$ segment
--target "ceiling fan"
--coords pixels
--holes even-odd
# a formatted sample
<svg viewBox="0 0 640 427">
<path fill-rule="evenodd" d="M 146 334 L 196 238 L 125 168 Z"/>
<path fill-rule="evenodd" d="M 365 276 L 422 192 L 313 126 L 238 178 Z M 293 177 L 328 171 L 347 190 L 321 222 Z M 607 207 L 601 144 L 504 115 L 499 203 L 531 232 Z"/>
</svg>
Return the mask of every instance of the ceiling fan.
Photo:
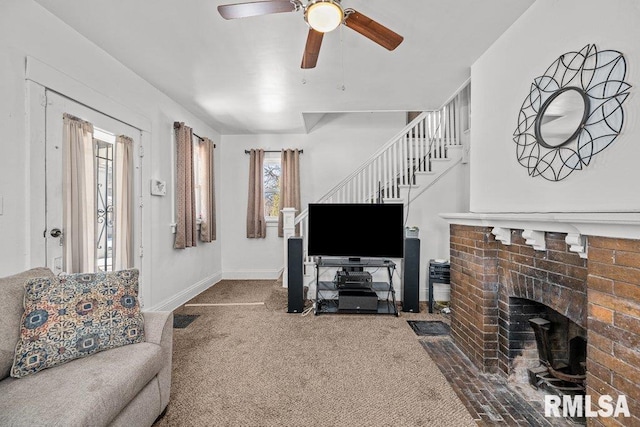
<svg viewBox="0 0 640 427">
<path fill-rule="evenodd" d="M 341 23 L 389 50 L 393 50 L 403 41 L 403 37 L 364 15 L 350 8 L 344 9 L 341 4 L 341 0 L 308 0 L 305 5 L 301 0 L 265 0 L 223 5 L 218 6 L 219 13 L 225 20 L 272 14 L 277 13 L 302 11 L 306 22 L 310 26 L 301 65 L 303 69 L 314 68 L 317 62 L 324 33 L 332 31 L 338 27 Z"/>
</svg>

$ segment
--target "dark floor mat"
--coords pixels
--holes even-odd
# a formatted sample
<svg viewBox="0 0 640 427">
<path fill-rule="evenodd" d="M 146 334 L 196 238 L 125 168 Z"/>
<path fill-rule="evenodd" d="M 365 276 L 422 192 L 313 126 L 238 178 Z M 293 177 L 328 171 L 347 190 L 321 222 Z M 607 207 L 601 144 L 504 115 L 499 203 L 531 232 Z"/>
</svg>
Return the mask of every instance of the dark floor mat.
<svg viewBox="0 0 640 427">
<path fill-rule="evenodd" d="M 173 324 L 173 328 L 181 328 L 179 329 L 185 328 L 191 324 L 195 319 L 199 317 L 199 315 L 188 315 L 174 314 Z"/>
<path fill-rule="evenodd" d="M 407 321 L 416 334 L 420 336 L 430 336 L 449 335 L 450 331 L 449 325 L 441 321 L 417 321 L 409 320 Z"/>
</svg>

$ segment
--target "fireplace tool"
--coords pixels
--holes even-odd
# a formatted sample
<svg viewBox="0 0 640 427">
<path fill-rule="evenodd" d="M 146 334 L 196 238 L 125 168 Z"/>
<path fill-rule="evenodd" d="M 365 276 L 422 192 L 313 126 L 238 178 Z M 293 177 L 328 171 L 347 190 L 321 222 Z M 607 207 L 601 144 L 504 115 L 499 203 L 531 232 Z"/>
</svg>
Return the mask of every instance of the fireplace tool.
<svg viewBox="0 0 640 427">
<path fill-rule="evenodd" d="M 534 331 L 539 358 L 541 366 L 529 369 L 529 381 L 532 386 L 537 389 L 541 387 L 559 395 L 585 395 L 585 378 L 586 340 L 578 336 L 569 341 L 569 364 L 561 362 L 554 364 L 551 348 L 550 332 L 552 323 L 548 319 L 538 318 L 531 318 L 529 322 Z"/>
</svg>

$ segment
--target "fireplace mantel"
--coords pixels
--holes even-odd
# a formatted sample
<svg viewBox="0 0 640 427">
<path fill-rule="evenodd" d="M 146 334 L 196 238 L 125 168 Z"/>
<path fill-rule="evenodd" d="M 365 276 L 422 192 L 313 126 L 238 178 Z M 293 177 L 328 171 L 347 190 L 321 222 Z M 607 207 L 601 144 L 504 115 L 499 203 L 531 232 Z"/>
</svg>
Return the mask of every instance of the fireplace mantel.
<svg viewBox="0 0 640 427">
<path fill-rule="evenodd" d="M 545 250 L 545 232 L 566 233 L 566 242 L 570 247 L 570 251 L 579 254 L 581 258 L 588 258 L 586 236 L 592 236 L 627 239 L 640 239 L 640 213 L 630 213 L 445 213 L 439 215 L 451 224 L 492 227 L 492 233 L 498 241 L 506 245 L 511 245 L 511 232 L 514 228 L 523 230 L 522 236 L 526 239 L 527 244 L 540 251 Z"/>
<path fill-rule="evenodd" d="M 488 213 L 443 213 L 439 215 L 451 224 L 456 224 L 474 226 L 481 226 L 506 229 L 518 229 L 545 232 L 553 232 L 587 236 L 594 236 L 629 239 L 640 239 L 640 212 L 632 212 L 630 213 Z"/>
</svg>

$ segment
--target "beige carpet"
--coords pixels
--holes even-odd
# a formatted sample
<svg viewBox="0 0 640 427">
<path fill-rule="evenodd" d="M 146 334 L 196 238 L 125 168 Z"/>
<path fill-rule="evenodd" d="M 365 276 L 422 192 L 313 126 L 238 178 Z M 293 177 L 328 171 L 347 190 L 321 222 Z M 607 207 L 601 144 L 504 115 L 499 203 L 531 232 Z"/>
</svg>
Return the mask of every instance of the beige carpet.
<svg viewBox="0 0 640 427">
<path fill-rule="evenodd" d="M 303 315 L 286 313 L 287 293 L 276 281 L 222 281 L 194 299 L 189 303 L 247 303 L 264 302 L 264 305 L 197 307 L 181 307 L 176 313 L 201 315 L 185 329 L 174 329 L 173 378 L 171 398 L 166 414 L 155 426 L 290 426 L 299 425 L 322 426 L 476 426 L 472 418 L 422 346 L 406 320 L 426 319 L 431 315 L 402 313 L 399 317 L 384 315 Z"/>
</svg>

